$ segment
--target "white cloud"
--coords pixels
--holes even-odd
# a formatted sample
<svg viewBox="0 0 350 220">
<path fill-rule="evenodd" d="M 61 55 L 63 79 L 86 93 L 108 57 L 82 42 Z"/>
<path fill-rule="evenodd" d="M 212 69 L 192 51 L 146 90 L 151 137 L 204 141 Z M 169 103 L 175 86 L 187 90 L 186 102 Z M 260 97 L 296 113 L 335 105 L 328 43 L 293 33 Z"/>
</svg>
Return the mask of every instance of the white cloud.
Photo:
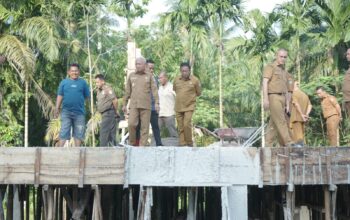
<svg viewBox="0 0 350 220">
<path fill-rule="evenodd" d="M 148 11 L 146 15 L 141 18 L 136 19 L 135 22 L 136 25 L 147 25 L 155 21 L 157 21 L 158 18 L 159 20 L 159 15 L 166 12 L 170 9 L 170 5 L 166 5 L 166 0 L 152 0 L 147 7 Z"/>
</svg>

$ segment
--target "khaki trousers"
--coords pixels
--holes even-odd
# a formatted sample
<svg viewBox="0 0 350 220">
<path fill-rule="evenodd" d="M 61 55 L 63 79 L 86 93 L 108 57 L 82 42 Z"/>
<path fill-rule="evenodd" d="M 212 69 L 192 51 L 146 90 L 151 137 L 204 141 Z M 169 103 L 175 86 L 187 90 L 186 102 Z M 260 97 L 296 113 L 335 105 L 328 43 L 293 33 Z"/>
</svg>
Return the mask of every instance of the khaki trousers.
<svg viewBox="0 0 350 220">
<path fill-rule="evenodd" d="M 327 133 L 329 144 L 329 146 L 337 146 L 338 136 L 338 132 L 339 124 L 340 120 L 338 115 L 335 115 L 331 116 L 326 119 Z"/>
<path fill-rule="evenodd" d="M 149 145 L 148 141 L 149 135 L 149 127 L 150 123 L 151 111 L 150 109 L 145 109 L 133 108 L 129 110 L 128 128 L 129 130 L 129 144 L 133 146 L 136 146 L 136 129 L 139 122 L 139 120 L 141 124 L 140 137 L 140 146 L 147 146 Z"/>
<path fill-rule="evenodd" d="M 273 147 L 274 142 L 276 141 L 276 135 L 280 144 L 280 145 L 285 146 L 288 144 L 292 143 L 292 140 L 290 136 L 288 125 L 285 115 L 285 95 L 271 94 L 269 95 L 270 119 L 266 134 L 265 135 L 266 146 L 269 147 Z"/>
<path fill-rule="evenodd" d="M 193 146 L 192 133 L 192 119 L 193 111 L 187 111 L 185 112 L 176 112 L 176 117 L 178 128 L 179 138 L 179 142 L 180 146 Z"/>
<path fill-rule="evenodd" d="M 292 134 L 292 139 L 295 143 L 296 142 L 304 141 L 305 124 L 306 123 L 302 122 L 296 121 L 298 122 L 293 122 L 291 126 L 293 136 Z"/>
</svg>

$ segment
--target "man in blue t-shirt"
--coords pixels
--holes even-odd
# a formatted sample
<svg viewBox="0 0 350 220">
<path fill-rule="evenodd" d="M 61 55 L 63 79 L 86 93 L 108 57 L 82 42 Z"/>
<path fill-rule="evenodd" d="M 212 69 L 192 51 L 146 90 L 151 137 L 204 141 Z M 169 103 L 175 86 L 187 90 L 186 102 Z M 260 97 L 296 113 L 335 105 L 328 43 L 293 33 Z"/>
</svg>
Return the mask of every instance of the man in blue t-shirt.
<svg viewBox="0 0 350 220">
<path fill-rule="evenodd" d="M 79 147 L 84 139 L 85 131 L 85 110 L 84 106 L 85 102 L 85 99 L 89 98 L 90 92 L 89 87 L 85 80 L 79 77 L 80 75 L 79 64 L 70 64 L 68 71 L 69 78 L 62 80 L 60 84 L 58 89 L 56 105 L 55 112 L 55 117 L 59 117 L 60 108 L 62 103 L 61 120 L 61 128 L 59 136 L 59 146 L 64 146 L 65 142 L 71 139 L 71 129 L 73 130 L 72 132 L 74 139 L 75 146 Z"/>
</svg>

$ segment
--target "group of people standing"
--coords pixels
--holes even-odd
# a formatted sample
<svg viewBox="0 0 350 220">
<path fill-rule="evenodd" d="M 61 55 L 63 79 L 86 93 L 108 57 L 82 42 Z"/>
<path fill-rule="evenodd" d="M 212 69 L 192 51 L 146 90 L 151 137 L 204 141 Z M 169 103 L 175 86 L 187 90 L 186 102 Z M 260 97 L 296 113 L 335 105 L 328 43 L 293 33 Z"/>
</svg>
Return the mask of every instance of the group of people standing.
<svg viewBox="0 0 350 220">
<path fill-rule="evenodd" d="M 192 133 L 192 116 L 195 109 L 196 98 L 201 94 L 201 89 L 199 80 L 191 74 L 191 68 L 189 63 L 181 63 L 180 68 L 181 75 L 176 77 L 172 85 L 168 80 L 167 74 L 164 71 L 160 73 L 158 78 L 154 73 L 154 62 L 141 57 L 136 59 L 136 71 L 129 74 L 126 83 L 125 90 L 125 94 L 123 102 L 123 111 L 128 117 L 129 139 L 129 144 L 133 146 L 148 146 L 149 130 L 149 125 L 151 124 L 154 137 L 157 146 L 162 146 L 160 135 L 160 128 L 165 127 L 168 129 L 170 136 L 175 137 L 179 136 L 179 146 L 193 146 Z M 178 133 L 176 133 L 175 118 L 176 118 L 178 129 Z"/>
<path fill-rule="evenodd" d="M 312 106 L 308 96 L 299 88 L 299 82 L 293 80 L 293 77 L 285 70 L 285 65 L 288 55 L 287 49 L 279 49 L 276 53 L 275 61 L 264 68 L 263 79 L 263 91 L 264 109 L 270 112 L 270 119 L 265 134 L 265 142 L 267 147 L 272 147 L 277 145 L 291 147 L 301 147 L 305 145 L 305 125 L 309 120 L 309 115 L 312 109 Z M 326 121 L 328 144 L 330 146 L 338 146 L 338 134 L 339 124 L 342 119 L 342 115 L 341 108 L 336 98 L 328 93 L 323 86 L 318 86 L 315 90 L 317 96 L 320 97 L 323 116 Z M 346 73 L 344 78 L 343 85 L 344 107 L 350 118 L 350 67 Z M 347 60 L 350 62 L 350 49 L 348 49 L 346 55 Z"/>
<path fill-rule="evenodd" d="M 161 72 L 158 77 L 154 73 L 155 63 L 151 60 L 147 60 L 140 56 L 136 61 L 136 70 L 128 75 L 126 82 L 122 109 L 128 118 L 129 144 L 135 146 L 149 146 L 149 127 L 151 123 L 156 146 L 163 146 L 159 129 L 166 126 L 171 137 L 178 137 L 180 146 L 193 146 L 192 133 L 192 116 L 195 109 L 196 98 L 201 95 L 201 88 L 200 81 L 191 74 L 191 67 L 189 63 L 180 63 L 180 74 L 174 79 L 173 84 L 169 82 L 166 72 Z M 285 66 L 288 55 L 287 49 L 279 49 L 276 53 L 276 57 L 273 63 L 269 64 L 264 68 L 263 77 L 263 106 L 270 114 L 270 119 L 265 134 L 265 142 L 267 147 L 275 146 L 300 147 L 305 145 L 305 125 L 309 120 L 312 106 L 308 96 L 299 88 L 299 82 L 293 80 L 292 76 L 286 71 Z M 61 111 L 61 127 L 58 145 L 63 146 L 73 135 L 75 146 L 79 146 L 84 139 L 85 125 L 85 116 L 84 101 L 90 97 L 89 85 L 80 76 L 79 64 L 71 64 L 68 70 L 68 78 L 61 81 L 58 90 L 55 113 L 57 118 Z M 116 133 L 118 113 L 118 100 L 112 88 L 106 84 L 104 76 L 100 74 L 94 77 L 97 89 L 97 109 L 102 115 L 100 130 L 100 146 L 116 145 L 115 137 Z M 320 98 L 323 115 L 326 121 L 328 142 L 329 146 L 338 146 L 338 132 L 339 124 L 342 119 L 341 107 L 335 97 L 327 93 L 323 86 L 317 86 L 316 95 Z M 343 85 L 344 107 L 350 117 L 350 67 L 345 74 Z M 346 58 L 350 63 L 350 49 L 347 49 Z"/>
<path fill-rule="evenodd" d="M 180 68 L 181 74 L 175 78 L 174 84 L 168 81 L 168 76 L 164 70 L 157 77 L 154 73 L 154 61 L 139 57 L 135 61 L 136 71 L 129 74 L 126 81 L 122 110 L 128 119 L 129 140 L 129 144 L 133 146 L 149 146 L 149 126 L 151 125 L 156 146 L 163 146 L 160 131 L 163 127 L 167 128 L 168 132 L 171 137 L 179 137 L 179 146 L 193 146 L 192 133 L 192 116 L 195 109 L 196 98 L 201 94 L 201 89 L 199 80 L 191 74 L 191 68 L 189 63 L 181 63 Z M 61 116 L 61 129 L 59 135 L 58 146 L 64 146 L 67 140 L 74 138 L 74 145 L 79 147 L 84 139 L 85 129 L 85 110 L 84 106 L 85 100 L 89 98 L 90 94 L 90 90 L 85 80 L 80 77 L 80 70 L 78 64 L 71 64 L 68 69 L 67 73 L 69 77 L 61 81 L 58 91 L 55 112 L 56 117 Z M 97 107 L 97 111 L 101 114 L 102 118 L 100 125 L 100 146 L 116 146 L 116 136 L 117 122 L 119 117 L 118 110 L 118 100 L 112 88 L 106 83 L 105 78 L 101 73 L 95 76 Z M 176 129 L 175 119 L 176 119 L 178 129 Z"/>
</svg>

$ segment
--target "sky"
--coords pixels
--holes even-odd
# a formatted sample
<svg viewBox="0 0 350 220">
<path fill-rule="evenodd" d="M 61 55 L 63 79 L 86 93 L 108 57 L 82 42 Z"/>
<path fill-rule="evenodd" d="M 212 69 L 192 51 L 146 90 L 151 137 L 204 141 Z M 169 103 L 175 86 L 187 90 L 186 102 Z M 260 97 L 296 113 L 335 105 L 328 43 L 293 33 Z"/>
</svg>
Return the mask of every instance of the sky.
<svg viewBox="0 0 350 220">
<path fill-rule="evenodd" d="M 171 2 L 171 0 L 151 0 L 147 8 L 148 8 L 148 12 L 143 18 L 139 18 L 134 21 L 134 25 L 138 26 L 141 25 L 147 25 L 158 19 L 159 14 L 163 13 L 169 10 L 171 5 L 167 2 Z M 245 0 L 243 5 L 246 11 L 249 11 L 255 9 L 259 9 L 263 12 L 271 12 L 275 6 L 275 5 L 284 3 L 287 0 Z M 125 22 L 121 20 L 120 25 L 121 29 L 125 26 Z"/>
</svg>

